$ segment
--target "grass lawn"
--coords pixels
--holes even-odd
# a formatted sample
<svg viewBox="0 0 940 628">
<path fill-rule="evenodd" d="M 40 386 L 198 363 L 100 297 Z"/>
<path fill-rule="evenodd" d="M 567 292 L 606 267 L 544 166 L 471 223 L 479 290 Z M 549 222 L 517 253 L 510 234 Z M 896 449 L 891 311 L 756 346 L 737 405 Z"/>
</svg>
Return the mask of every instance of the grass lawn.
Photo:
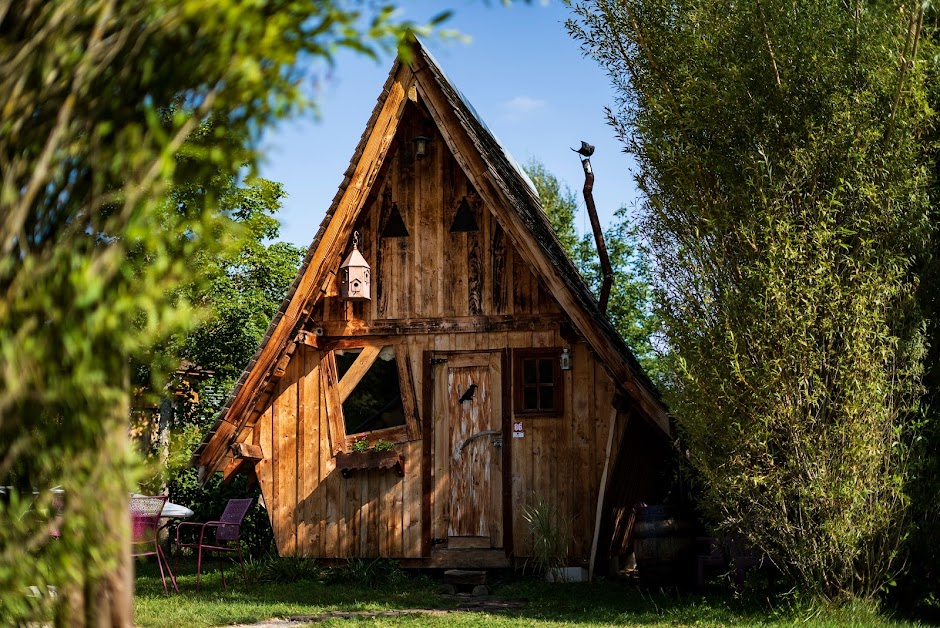
<svg viewBox="0 0 940 628">
<path fill-rule="evenodd" d="M 864 607 L 819 611 L 808 608 L 773 608 L 767 601 L 728 594 L 694 595 L 643 591 L 616 581 L 593 584 L 547 584 L 523 577 L 494 583 L 494 596 L 527 600 L 526 607 L 506 613 L 461 612 L 442 615 L 417 615 L 390 617 L 332 619 L 316 625 L 330 626 L 367 624 L 375 626 L 395 625 L 464 626 L 602 626 L 625 625 L 660 626 L 755 626 L 797 624 L 809 626 L 914 626 Z M 238 577 L 237 567 L 226 569 L 229 589 L 223 593 L 218 570 L 204 574 L 201 592 L 195 593 L 194 564 L 182 563 L 178 580 L 182 593 L 165 596 L 154 564 L 139 565 L 136 587 L 136 622 L 140 627 L 155 628 L 186 626 L 194 628 L 253 622 L 296 615 L 314 615 L 335 611 L 372 611 L 455 607 L 459 601 L 438 595 L 436 582 L 428 578 L 390 574 L 391 582 L 374 584 L 352 581 L 330 583 L 322 579 L 272 583 L 254 582 L 247 591 Z"/>
</svg>

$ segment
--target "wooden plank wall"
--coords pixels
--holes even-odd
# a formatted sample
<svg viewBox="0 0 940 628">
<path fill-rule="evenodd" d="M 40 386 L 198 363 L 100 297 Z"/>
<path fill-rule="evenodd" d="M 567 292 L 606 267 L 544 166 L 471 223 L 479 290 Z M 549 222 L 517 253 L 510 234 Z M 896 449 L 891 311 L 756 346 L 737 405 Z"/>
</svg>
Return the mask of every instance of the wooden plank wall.
<svg viewBox="0 0 940 628">
<path fill-rule="evenodd" d="M 361 252 L 373 267 L 372 301 L 360 304 L 342 303 L 334 281 L 313 314 L 318 322 L 371 322 L 407 319 L 468 319 L 476 315 L 558 315 L 560 308 L 529 269 L 510 238 L 476 194 L 422 105 L 409 102 L 392 152 L 357 224 Z M 422 556 L 422 443 L 420 439 L 396 445 L 405 461 L 405 478 L 388 471 L 358 472 L 348 479 L 342 477 L 332 456 L 325 400 L 327 381 L 320 372 L 321 351 L 304 345 L 297 350 L 268 407 L 263 412 L 250 437 L 262 447 L 265 458 L 256 466 L 280 553 L 324 557 L 367 557 L 418 558 Z M 541 498 L 553 503 L 573 531 L 571 557 L 587 557 L 591 546 L 598 488 L 603 469 L 614 384 L 583 342 L 572 343 L 573 370 L 564 373 L 565 396 L 563 417 L 523 418 L 525 438 L 515 439 L 505 433 L 503 443 L 511 449 L 511 513 L 515 556 L 531 556 L 532 542 L 523 517 L 523 507 Z M 423 352 L 502 350 L 506 348 L 561 347 L 570 344 L 561 338 L 557 316 L 535 329 L 496 332 L 416 334 L 403 339 L 418 396 L 424 389 Z M 449 233 L 455 215 L 464 197 L 474 210 L 479 232 Z M 381 231 L 396 205 L 410 236 L 381 238 Z M 420 134 L 430 137 L 429 154 L 418 161 L 412 155 L 411 139 Z M 432 477 L 432 487 L 447 494 L 440 479 Z M 614 440 L 622 442 L 625 420 Z M 426 405 L 418 398 L 419 412 Z"/>
<path fill-rule="evenodd" d="M 522 259 L 510 239 L 472 188 L 467 177 L 447 148 L 443 138 L 420 105 L 409 102 L 399 129 L 398 139 L 377 188 L 368 201 L 354 228 L 360 232 L 360 250 L 372 267 L 372 301 L 362 304 L 347 304 L 336 298 L 335 287 L 315 313 L 320 322 L 362 320 L 465 317 L 476 315 L 555 314 L 561 311 Z M 467 233 L 451 233 L 450 228 L 461 202 L 465 197 L 472 208 L 480 231 Z M 397 206 L 410 237 L 380 237 L 393 205 Z M 415 160 L 410 139 L 421 134 L 431 138 L 427 156 Z"/>
<path fill-rule="evenodd" d="M 404 479 L 389 471 L 358 472 L 345 480 L 336 468 L 327 435 L 329 428 L 319 370 L 320 352 L 305 346 L 296 353 L 274 399 L 255 427 L 265 458 L 256 466 L 280 554 L 326 557 L 421 557 L 422 521 L 421 516 L 422 485 L 421 440 L 396 445 L 405 461 L 406 473 Z M 572 346 L 574 370 L 565 373 L 565 414 L 560 417 L 522 418 L 526 437 L 519 439 L 506 435 L 503 442 L 511 448 L 512 525 L 515 554 L 520 557 L 531 555 L 532 545 L 521 510 L 541 497 L 555 505 L 564 521 L 570 522 L 573 535 L 571 556 L 589 555 L 597 495 L 608 433 L 613 386 L 606 373 L 581 342 Z M 424 350 L 445 352 L 564 345 L 557 330 L 533 332 L 502 332 L 494 334 L 455 334 L 415 335 L 405 342 L 417 389 L 422 390 L 424 373 L 420 361 Z M 622 425 L 614 437 L 621 442 Z M 432 486 L 438 487 L 438 478 L 432 478 Z"/>
<path fill-rule="evenodd" d="M 420 556 L 421 529 L 420 513 L 404 512 L 403 503 L 421 502 L 420 461 L 420 440 L 397 445 L 409 466 L 404 479 L 389 471 L 372 471 L 344 479 L 336 466 L 328 438 L 328 420 L 319 369 L 320 352 L 304 346 L 297 351 L 280 383 L 277 394 L 254 428 L 265 457 L 256 467 L 280 554 L 328 557 L 363 556 L 382 556 L 397 557 Z"/>
</svg>

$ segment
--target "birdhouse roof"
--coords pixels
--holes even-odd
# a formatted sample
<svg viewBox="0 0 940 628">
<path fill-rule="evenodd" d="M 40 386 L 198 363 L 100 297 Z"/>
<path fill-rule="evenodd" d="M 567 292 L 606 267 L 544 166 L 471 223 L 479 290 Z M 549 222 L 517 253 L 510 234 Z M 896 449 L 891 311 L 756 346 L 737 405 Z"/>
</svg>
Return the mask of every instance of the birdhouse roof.
<svg viewBox="0 0 940 628">
<path fill-rule="evenodd" d="M 243 373 L 209 433 L 193 455 L 192 462 L 211 472 L 220 469 L 229 446 L 236 441 L 263 389 L 269 388 L 284 372 L 300 333 L 332 272 L 331 265 L 351 238 L 354 224 L 365 203 L 392 144 L 407 101 L 419 97 L 427 107 L 452 152 L 461 161 L 476 190 L 494 200 L 493 213 L 518 246 L 525 259 L 620 388 L 633 402 L 638 414 L 669 435 L 670 429 L 667 413 L 657 391 L 618 332 L 598 306 L 596 299 L 558 241 L 532 182 L 420 42 L 414 42 L 410 63 L 395 62 L 337 193 L 311 245 L 294 282 L 271 323 L 259 349 Z M 344 264 L 363 258 L 354 250 Z"/>
<path fill-rule="evenodd" d="M 369 265 L 357 248 L 354 248 L 347 256 L 340 266 L 340 268 L 355 267 L 369 267 Z"/>
</svg>

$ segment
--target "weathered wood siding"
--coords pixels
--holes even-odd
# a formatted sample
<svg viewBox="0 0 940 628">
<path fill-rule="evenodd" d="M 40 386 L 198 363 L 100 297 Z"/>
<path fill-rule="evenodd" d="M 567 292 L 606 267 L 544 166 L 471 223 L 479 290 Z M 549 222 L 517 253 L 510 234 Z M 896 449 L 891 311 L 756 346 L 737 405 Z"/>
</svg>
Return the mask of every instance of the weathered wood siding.
<svg viewBox="0 0 940 628">
<path fill-rule="evenodd" d="M 326 557 L 376 556 L 417 558 L 422 556 L 422 443 L 419 439 L 396 445 L 407 465 L 404 479 L 389 471 L 358 472 L 347 479 L 338 472 L 330 445 L 328 420 L 320 369 L 320 352 L 304 346 L 295 355 L 273 401 L 256 424 L 252 439 L 261 446 L 265 457 L 256 467 L 280 554 Z M 587 557 L 591 545 L 598 488 L 602 473 L 614 391 L 609 376 L 580 342 L 572 346 L 574 370 L 565 372 L 564 416 L 523 419 L 525 438 L 503 434 L 504 447 L 511 447 L 511 511 L 503 521 L 512 525 L 514 555 L 529 556 L 533 549 L 521 509 L 539 496 L 554 503 L 563 519 L 572 523 L 572 557 Z M 564 345 L 556 330 L 532 332 L 472 333 L 413 336 L 405 341 L 418 391 L 423 389 L 421 358 L 424 351 L 451 352 Z M 454 496 L 445 491 L 432 505 L 437 518 L 448 512 Z M 614 443 L 621 442 L 626 419 L 619 419 Z M 502 484 L 488 487 L 502 496 Z M 502 530 L 486 532 L 497 538 Z"/>
<path fill-rule="evenodd" d="M 336 281 L 329 282 L 312 315 L 327 331 L 318 348 L 299 346 L 269 402 L 257 410 L 261 418 L 241 438 L 260 445 L 265 457 L 255 466 L 281 555 L 421 558 L 431 533 L 423 523 L 425 474 L 431 473 L 431 514 L 433 534 L 490 536 L 491 547 L 503 547 L 503 526 L 511 528 L 510 544 L 515 557 L 530 556 L 533 547 L 522 510 L 538 496 L 553 503 L 572 530 L 571 557 L 587 557 L 591 548 L 597 496 L 605 461 L 615 387 L 610 377 L 583 342 L 562 339 L 566 319 L 487 206 L 478 197 L 422 105 L 409 101 L 389 157 L 357 223 L 361 252 L 373 268 L 372 301 L 357 305 L 340 301 Z M 453 463 L 442 460 L 460 434 L 433 441 L 430 470 L 423 463 L 423 436 L 395 445 L 405 462 L 404 478 L 388 470 L 359 472 L 343 479 L 333 456 L 339 444 L 331 433 L 328 396 L 337 392 L 328 352 L 333 343 L 372 333 L 370 329 L 390 320 L 417 327 L 404 336 L 386 338 L 408 361 L 420 412 L 431 406 L 424 397 L 435 389 L 426 381 L 425 355 L 488 352 L 501 356 L 505 350 L 571 346 L 573 369 L 564 373 L 564 411 L 557 417 L 523 418 L 524 438 L 502 433 L 503 447 L 511 448 L 506 468 L 501 450 L 481 452 L 483 441 L 474 444 L 474 458 L 491 457 L 493 481 L 485 488 L 500 521 L 455 522 L 451 518 L 452 503 L 459 501 L 460 486 L 449 486 L 445 476 Z M 450 233 L 450 227 L 464 197 L 473 209 L 479 231 Z M 382 230 L 396 207 L 410 236 L 382 238 Z M 428 156 L 414 160 L 409 141 L 420 134 L 431 138 Z M 618 415 L 613 443 L 621 443 L 628 419 Z M 497 383 L 500 390 L 513 384 L 508 373 Z M 439 323 L 449 323 L 453 332 L 439 333 Z M 614 473 L 608 483 L 625 481 Z M 504 497 L 511 507 L 504 514 Z M 342 258 L 335 259 L 335 274 Z"/>
<path fill-rule="evenodd" d="M 396 143 L 383 169 L 383 175 L 354 227 L 360 232 L 360 250 L 373 268 L 372 301 L 361 304 L 345 303 L 334 297 L 338 292 L 335 282 L 314 313 L 316 320 L 326 323 L 341 321 L 368 321 L 384 319 L 449 318 L 482 315 L 508 315 L 555 314 L 559 312 L 557 304 L 545 291 L 508 236 L 476 193 L 431 120 L 423 114 L 419 105 L 409 102 L 398 131 Z M 465 197 L 474 212 L 479 231 L 451 233 L 450 228 L 459 207 Z M 394 205 L 398 209 L 410 237 L 380 237 Z M 413 157 L 410 139 L 422 134 L 430 138 L 427 156 L 418 160 Z"/>
</svg>

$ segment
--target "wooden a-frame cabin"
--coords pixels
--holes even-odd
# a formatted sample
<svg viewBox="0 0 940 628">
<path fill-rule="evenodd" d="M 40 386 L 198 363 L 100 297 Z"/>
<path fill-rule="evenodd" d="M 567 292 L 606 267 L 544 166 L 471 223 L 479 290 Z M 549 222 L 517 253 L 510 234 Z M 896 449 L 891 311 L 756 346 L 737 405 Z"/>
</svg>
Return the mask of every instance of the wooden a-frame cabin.
<svg viewBox="0 0 940 628">
<path fill-rule="evenodd" d="M 668 448 L 669 423 L 663 405 L 629 349 L 610 324 L 555 237 L 532 184 L 419 42 L 410 63 L 396 61 L 336 196 L 277 315 L 211 431 L 192 458 L 203 474 L 256 473 L 280 554 L 326 558 L 389 557 L 413 567 L 500 567 L 532 555 L 532 544 L 523 509 L 539 498 L 552 504 L 571 531 L 569 555 L 574 566 L 622 544 L 626 514 L 636 501 L 659 498 L 658 475 Z M 361 259 L 371 266 L 371 300 L 344 300 L 341 265 L 351 254 L 356 232 Z M 392 451 L 354 451 L 381 441 Z"/>
</svg>

